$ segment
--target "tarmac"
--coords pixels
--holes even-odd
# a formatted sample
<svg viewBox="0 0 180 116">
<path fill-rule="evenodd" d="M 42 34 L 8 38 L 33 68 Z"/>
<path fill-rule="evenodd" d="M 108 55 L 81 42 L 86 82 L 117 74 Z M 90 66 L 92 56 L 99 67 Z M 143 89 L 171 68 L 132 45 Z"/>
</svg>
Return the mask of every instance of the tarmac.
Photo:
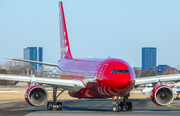
<svg viewBox="0 0 180 116">
<path fill-rule="evenodd" d="M 54 111 L 47 111 L 46 104 L 40 107 L 36 107 L 28 105 L 25 101 L 18 101 L 14 102 L 2 103 L 0 105 L 0 116 L 61 116 L 59 115 L 68 116 L 95 116 L 110 116 L 108 115 L 115 116 L 120 116 L 118 115 L 125 116 L 145 116 L 143 115 L 150 116 L 173 116 L 179 116 L 180 112 L 180 100 L 174 100 L 172 104 L 165 107 L 158 106 L 154 104 L 151 100 L 152 99 L 131 99 L 128 101 L 132 101 L 133 107 L 132 111 L 127 111 L 124 109 L 120 112 L 112 112 L 111 108 L 112 106 L 112 100 L 110 99 L 98 99 L 94 100 L 64 100 L 62 101 L 63 105 L 63 110 L 61 111 L 52 110 Z"/>
</svg>

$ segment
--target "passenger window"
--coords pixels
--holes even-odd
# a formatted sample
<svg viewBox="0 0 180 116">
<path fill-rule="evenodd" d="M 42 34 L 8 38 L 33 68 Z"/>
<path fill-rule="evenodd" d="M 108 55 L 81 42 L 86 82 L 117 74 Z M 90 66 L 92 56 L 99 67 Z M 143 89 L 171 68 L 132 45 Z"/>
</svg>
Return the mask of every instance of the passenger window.
<svg viewBox="0 0 180 116">
<path fill-rule="evenodd" d="M 129 70 L 124 70 L 125 73 L 129 73 Z"/>
<path fill-rule="evenodd" d="M 118 73 L 123 73 L 123 70 L 118 70 Z"/>
</svg>

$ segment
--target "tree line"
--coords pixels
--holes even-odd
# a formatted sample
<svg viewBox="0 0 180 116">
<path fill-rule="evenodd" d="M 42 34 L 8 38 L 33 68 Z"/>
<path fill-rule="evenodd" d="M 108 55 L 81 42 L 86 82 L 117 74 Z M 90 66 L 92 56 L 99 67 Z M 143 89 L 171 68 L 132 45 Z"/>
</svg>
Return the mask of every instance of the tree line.
<svg viewBox="0 0 180 116">
<path fill-rule="evenodd" d="M 148 70 L 146 71 L 142 71 L 140 75 L 140 77 L 146 77 L 153 76 L 157 76 L 157 74 L 153 69 L 152 71 Z"/>
<path fill-rule="evenodd" d="M 163 70 L 159 70 L 156 72 L 155 70 L 149 71 L 151 70 L 143 71 L 135 69 L 134 70 L 135 73 L 137 78 L 142 77 L 147 77 L 151 76 L 164 75 L 175 74 L 179 74 L 179 71 L 175 70 L 175 69 L 170 67 L 169 65 L 168 67 L 167 67 Z"/>
<path fill-rule="evenodd" d="M 35 71 L 35 67 L 34 67 L 30 64 L 25 62 L 17 61 L 13 61 L 15 60 L 11 61 L 11 60 L 9 61 L 8 61 L 3 64 L 0 63 L 0 74 L 4 74 L 19 75 L 26 75 L 31 73 L 31 71 Z M 12 85 L 16 83 L 17 82 L 12 81 L 0 80 L 0 85 Z"/>
</svg>

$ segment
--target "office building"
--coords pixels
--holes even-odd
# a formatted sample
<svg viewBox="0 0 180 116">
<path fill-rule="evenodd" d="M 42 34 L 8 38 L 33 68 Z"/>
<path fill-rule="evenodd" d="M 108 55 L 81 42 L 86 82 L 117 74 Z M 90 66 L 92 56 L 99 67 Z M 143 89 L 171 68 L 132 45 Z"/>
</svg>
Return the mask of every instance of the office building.
<svg viewBox="0 0 180 116">
<path fill-rule="evenodd" d="M 154 47 L 143 47 L 142 50 L 142 70 L 146 70 L 144 71 L 148 70 L 152 70 L 155 66 L 156 68 L 156 48 Z"/>
<path fill-rule="evenodd" d="M 43 60 L 43 48 L 41 47 L 26 47 L 28 48 L 24 48 L 24 59 L 29 60 L 38 61 L 42 62 Z M 38 69 L 38 71 L 42 69 L 42 64 L 30 63 L 32 66 L 36 68 L 37 71 Z"/>
<path fill-rule="evenodd" d="M 158 65 L 156 68 L 156 72 L 158 75 L 162 75 L 163 73 L 167 67 L 171 67 L 167 65 Z"/>
<path fill-rule="evenodd" d="M 45 66 L 44 68 L 44 72 L 48 77 L 51 76 L 58 76 L 58 68 L 57 67 L 53 67 Z"/>
<path fill-rule="evenodd" d="M 157 71 L 165 71 L 165 68 L 170 66 L 167 65 L 159 65 L 156 67 Z"/>
</svg>

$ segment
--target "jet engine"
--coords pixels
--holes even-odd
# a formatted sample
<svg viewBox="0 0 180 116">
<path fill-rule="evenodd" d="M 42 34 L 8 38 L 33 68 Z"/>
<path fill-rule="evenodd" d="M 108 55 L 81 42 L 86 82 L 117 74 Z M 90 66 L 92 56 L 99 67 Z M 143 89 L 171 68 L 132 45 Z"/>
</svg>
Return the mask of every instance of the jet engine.
<svg viewBox="0 0 180 116">
<path fill-rule="evenodd" d="M 48 95 L 46 89 L 40 85 L 34 85 L 30 87 L 26 90 L 25 94 L 25 98 L 26 102 L 33 106 L 41 106 L 47 101 L 48 97 Z"/>
<path fill-rule="evenodd" d="M 154 87 L 154 88 L 151 93 L 151 98 L 152 100 L 156 105 L 163 106 L 169 105 L 174 99 L 174 95 L 173 91 L 169 86 L 165 85 L 161 85 Z"/>
</svg>

